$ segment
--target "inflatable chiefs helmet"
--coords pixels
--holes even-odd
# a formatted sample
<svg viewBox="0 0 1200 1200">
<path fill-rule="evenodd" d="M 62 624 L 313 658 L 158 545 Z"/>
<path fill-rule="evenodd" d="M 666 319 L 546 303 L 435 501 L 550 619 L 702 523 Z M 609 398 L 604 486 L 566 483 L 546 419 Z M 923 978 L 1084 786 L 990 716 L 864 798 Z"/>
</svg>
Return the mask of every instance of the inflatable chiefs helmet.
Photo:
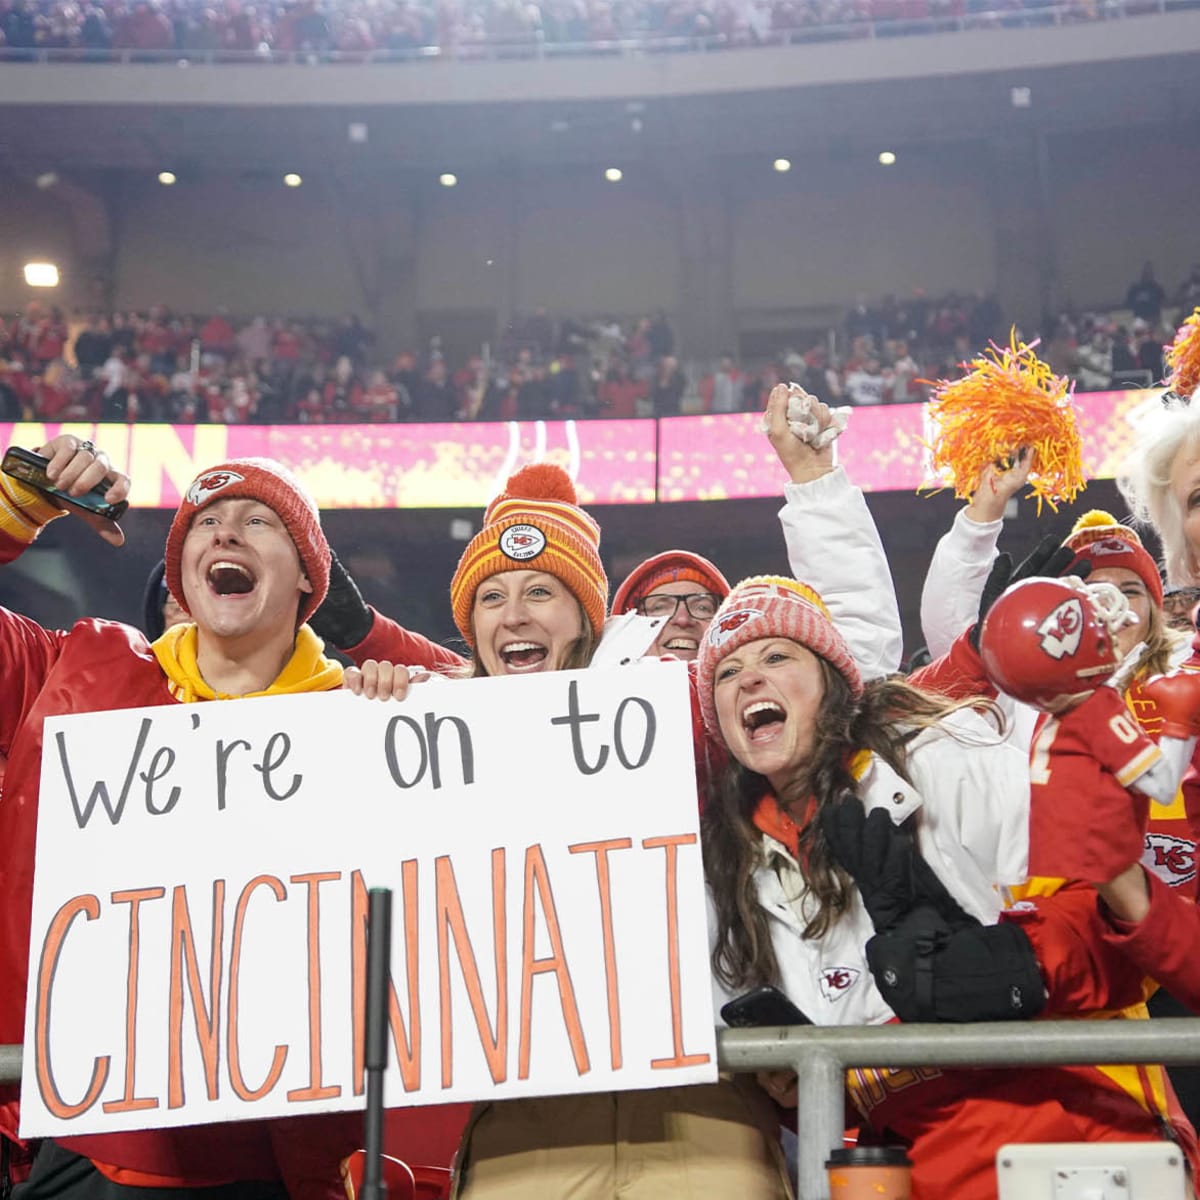
<svg viewBox="0 0 1200 1200">
<path fill-rule="evenodd" d="M 1042 709 L 1056 709 L 1064 698 L 1091 693 L 1115 671 L 1121 658 L 1107 624 L 1099 616 L 1090 597 L 1059 579 L 1033 578 L 1012 585 L 993 605 L 984 619 L 979 641 L 980 654 L 988 676 L 1000 690 L 1015 699 Z"/>
</svg>

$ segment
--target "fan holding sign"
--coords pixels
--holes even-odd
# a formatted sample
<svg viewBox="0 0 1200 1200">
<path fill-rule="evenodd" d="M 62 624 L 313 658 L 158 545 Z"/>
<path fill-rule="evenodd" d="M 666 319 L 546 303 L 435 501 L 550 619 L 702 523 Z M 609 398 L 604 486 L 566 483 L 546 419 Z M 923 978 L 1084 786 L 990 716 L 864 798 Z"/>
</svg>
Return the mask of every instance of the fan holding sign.
<svg viewBox="0 0 1200 1200">
<path fill-rule="evenodd" d="M 170 528 L 165 555 L 167 584 L 192 618 L 150 645 L 138 631 L 109 621 L 85 619 L 68 631 L 50 631 L 10 611 L 0 610 L 0 744 L 8 754 L 4 800 L 0 807 L 0 844 L 5 848 L 0 885 L 0 1044 L 22 1041 L 40 786 L 44 721 L 61 715 L 251 696 L 293 695 L 337 689 L 342 681 L 342 667 L 323 656 L 321 642 L 305 623 L 326 594 L 331 558 L 314 501 L 282 465 L 262 458 L 221 463 L 200 474 L 188 489 Z M 260 1197 L 338 1195 L 338 1162 L 355 1144 L 357 1121 L 338 1126 L 327 1121 L 315 1126 L 306 1121 L 123 1133 L 43 1144 L 24 1194 L 30 1199 L 57 1192 L 71 1179 L 77 1196 L 135 1194 L 145 1188 L 227 1187 Z M 108 1076 L 108 1058 L 99 1059 L 85 1095 L 64 1096 L 49 1061 L 27 1061 L 26 1087 L 38 1086 L 48 1106 L 66 1114 L 104 1093 L 103 1111 L 115 1120 L 134 1112 L 143 1127 L 157 1123 L 140 1095 L 131 1056 L 124 1079 Z M 115 834 L 131 787 L 145 785 L 147 811 L 164 813 L 178 801 L 181 789 L 162 788 L 161 802 L 150 798 L 173 756 L 161 747 L 135 781 L 136 755 L 120 792 L 101 783 L 75 797 L 78 834 L 105 822 Z M 108 503 L 124 501 L 130 481 L 89 443 L 64 433 L 43 446 L 51 482 L 77 495 L 106 481 Z M 26 483 L 0 477 L 0 562 L 15 559 L 62 510 Z M 153 889 L 114 893 L 136 944 L 137 914 Z M 0 1136 L 17 1140 L 17 1104 L 9 1089 L 0 1089 Z M 261 756 L 259 775 L 288 773 L 278 744 Z M 51 1007 L 38 1012 L 46 1039 L 51 1036 Z M 91 973 L 99 997 L 105 964 L 97 961 Z M 96 914 L 86 899 L 74 914 L 91 922 Z M 44 976 L 55 961 L 43 956 L 35 965 Z"/>
</svg>

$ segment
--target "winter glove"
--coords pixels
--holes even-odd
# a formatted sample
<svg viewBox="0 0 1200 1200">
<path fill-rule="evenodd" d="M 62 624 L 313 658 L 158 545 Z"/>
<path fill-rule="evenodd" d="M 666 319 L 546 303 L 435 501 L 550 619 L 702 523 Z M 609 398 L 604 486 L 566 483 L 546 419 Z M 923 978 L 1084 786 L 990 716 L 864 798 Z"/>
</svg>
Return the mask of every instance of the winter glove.
<svg viewBox="0 0 1200 1200">
<path fill-rule="evenodd" d="M 882 997 L 903 1022 L 960 1022 L 1028 1019 L 1038 1016 L 1045 1005 L 1045 988 L 1031 944 L 1023 930 L 1011 922 L 994 925 L 972 924 L 952 931 L 934 907 L 922 904 L 895 927 L 872 938 L 866 945 L 866 958 Z"/>
<path fill-rule="evenodd" d="M 1023 931 L 1011 925 L 984 926 L 960 907 L 916 849 L 913 817 L 897 827 L 886 810 L 875 809 L 867 815 L 858 796 L 848 791 L 838 802 L 821 811 L 822 830 L 835 858 L 853 878 L 877 933 L 866 945 L 866 958 L 882 997 L 902 1020 L 948 1022 L 1028 1018 L 1039 1014 L 1044 1003 L 1044 987 L 1033 949 Z"/>
<path fill-rule="evenodd" d="M 897 827 L 886 810 L 877 808 L 866 814 L 858 795 L 847 791 L 839 801 L 821 810 L 822 830 L 834 857 L 853 879 L 876 931 L 884 931 L 895 925 L 918 905 L 927 905 L 940 914 L 949 928 L 973 921 L 957 904 L 917 850 L 913 834 L 914 816 Z"/>
<path fill-rule="evenodd" d="M 1011 585 L 1032 577 L 1058 577 L 1074 558 L 1076 552 L 1063 544 L 1057 535 L 1051 534 L 1043 538 L 1029 555 L 1014 568 L 1011 556 L 1003 552 L 997 555 L 982 590 L 977 620 L 967 633 L 974 650 L 979 650 L 979 638 L 984 619 L 994 603 Z M 1076 565 L 1075 572 L 1080 578 L 1086 578 L 1092 568 L 1089 560 L 1082 560 Z"/>
<path fill-rule="evenodd" d="M 309 619 L 308 624 L 322 639 L 343 650 L 353 647 L 362 641 L 370 631 L 375 616 L 365 602 L 354 580 L 331 549 L 330 581 L 326 598 Z"/>
</svg>

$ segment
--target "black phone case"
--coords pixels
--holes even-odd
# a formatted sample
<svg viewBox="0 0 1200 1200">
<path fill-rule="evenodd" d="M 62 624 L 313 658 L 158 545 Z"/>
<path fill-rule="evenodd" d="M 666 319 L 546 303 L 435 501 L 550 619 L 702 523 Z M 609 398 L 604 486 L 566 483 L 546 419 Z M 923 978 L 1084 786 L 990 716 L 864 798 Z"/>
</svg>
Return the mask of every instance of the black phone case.
<svg viewBox="0 0 1200 1200">
<path fill-rule="evenodd" d="M 772 986 L 763 986 L 727 1002 L 721 1009 L 721 1017 L 730 1027 L 737 1028 L 783 1026 L 811 1024 L 811 1020 L 782 992 Z"/>
</svg>

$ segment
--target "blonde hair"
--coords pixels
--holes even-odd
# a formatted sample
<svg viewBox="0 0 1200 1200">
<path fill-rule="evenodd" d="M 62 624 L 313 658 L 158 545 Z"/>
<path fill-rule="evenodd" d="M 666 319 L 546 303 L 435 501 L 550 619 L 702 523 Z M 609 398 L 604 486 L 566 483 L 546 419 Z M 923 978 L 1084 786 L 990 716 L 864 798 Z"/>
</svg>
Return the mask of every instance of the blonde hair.
<svg viewBox="0 0 1200 1200">
<path fill-rule="evenodd" d="M 1117 478 L 1118 486 L 1136 521 L 1156 531 L 1162 543 L 1162 560 L 1168 584 L 1174 586 L 1200 584 L 1200 560 L 1190 546 L 1184 531 L 1184 516 L 1171 488 L 1171 474 L 1179 455 L 1186 450 L 1200 450 L 1200 406 L 1192 407 L 1180 401 L 1171 401 L 1162 413 L 1157 415 L 1123 466 Z"/>
<path fill-rule="evenodd" d="M 1179 649 L 1190 641 L 1187 635 L 1171 628 L 1167 625 L 1161 608 L 1151 600 L 1145 650 L 1137 672 L 1137 678 L 1144 679 L 1168 672 L 1171 668 L 1171 661 Z"/>
</svg>

